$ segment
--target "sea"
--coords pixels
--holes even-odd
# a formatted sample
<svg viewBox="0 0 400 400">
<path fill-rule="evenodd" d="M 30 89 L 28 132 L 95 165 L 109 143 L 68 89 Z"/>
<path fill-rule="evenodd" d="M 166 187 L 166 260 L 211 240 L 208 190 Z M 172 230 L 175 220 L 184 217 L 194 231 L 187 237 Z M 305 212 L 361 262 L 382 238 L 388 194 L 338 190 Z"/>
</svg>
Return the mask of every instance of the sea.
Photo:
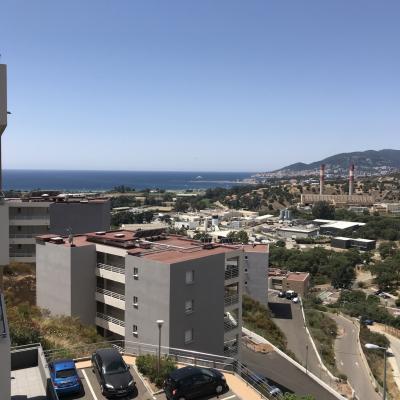
<svg viewBox="0 0 400 400">
<path fill-rule="evenodd" d="M 5 169 L 3 173 L 3 190 L 56 190 L 72 192 L 99 191 L 106 191 L 112 189 L 116 186 L 124 185 L 138 190 L 145 189 L 184 190 L 192 189 L 196 190 L 220 187 L 227 188 L 246 183 L 242 181 L 251 178 L 252 172 L 209 172 L 193 171 L 189 172 L 149 171 L 99 171 L 77 170 L 19 170 Z"/>
</svg>

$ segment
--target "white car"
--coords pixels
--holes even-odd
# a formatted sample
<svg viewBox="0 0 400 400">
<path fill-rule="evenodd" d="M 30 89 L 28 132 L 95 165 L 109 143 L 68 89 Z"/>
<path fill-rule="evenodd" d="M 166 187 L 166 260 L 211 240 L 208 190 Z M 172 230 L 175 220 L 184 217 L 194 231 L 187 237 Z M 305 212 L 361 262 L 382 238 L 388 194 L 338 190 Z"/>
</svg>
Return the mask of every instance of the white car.
<svg viewBox="0 0 400 400">
<path fill-rule="evenodd" d="M 299 297 L 295 297 L 292 299 L 293 303 L 297 304 L 298 302 L 299 304 Z"/>
</svg>

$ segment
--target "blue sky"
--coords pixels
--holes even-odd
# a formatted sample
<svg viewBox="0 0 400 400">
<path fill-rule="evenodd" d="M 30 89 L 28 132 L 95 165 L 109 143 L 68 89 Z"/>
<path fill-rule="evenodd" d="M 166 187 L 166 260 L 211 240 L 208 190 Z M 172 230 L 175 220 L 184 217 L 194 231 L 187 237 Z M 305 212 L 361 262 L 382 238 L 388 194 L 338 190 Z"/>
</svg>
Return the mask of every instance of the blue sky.
<svg viewBox="0 0 400 400">
<path fill-rule="evenodd" d="M 272 169 L 297 161 L 310 162 L 340 152 L 370 149 L 399 148 L 400 116 L 400 4 L 399 0 L 269 1 L 204 0 L 200 1 L 78 0 L 3 0 L 1 7 L 0 42 L 1 63 L 8 63 L 10 119 L 3 140 L 4 167 L 11 168 L 149 170 L 259 171 Z"/>
</svg>

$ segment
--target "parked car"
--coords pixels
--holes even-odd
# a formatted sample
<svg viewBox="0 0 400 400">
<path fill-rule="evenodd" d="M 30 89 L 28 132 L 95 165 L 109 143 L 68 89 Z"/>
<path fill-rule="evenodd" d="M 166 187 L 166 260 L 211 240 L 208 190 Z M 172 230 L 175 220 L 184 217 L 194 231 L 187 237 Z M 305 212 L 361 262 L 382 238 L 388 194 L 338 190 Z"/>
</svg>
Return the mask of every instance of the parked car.
<svg viewBox="0 0 400 400">
<path fill-rule="evenodd" d="M 293 298 L 298 297 L 298 293 L 297 293 L 292 290 L 288 290 L 287 292 L 286 290 L 286 297 L 288 300 L 292 300 Z"/>
<path fill-rule="evenodd" d="M 105 349 L 100 349 L 93 353 L 91 361 L 92 361 L 92 368 L 100 384 L 102 394 L 107 397 L 121 397 L 129 395 L 135 391 L 136 384 L 129 370 L 130 368 L 125 362 L 117 349 L 113 348 L 109 348 Z"/>
<path fill-rule="evenodd" d="M 49 363 L 49 370 L 52 383 L 54 388 L 58 396 L 80 393 L 83 391 L 82 383 L 78 375 L 74 361 L 70 359 L 66 359 L 62 360 L 59 360 Z"/>
<path fill-rule="evenodd" d="M 213 369 L 192 366 L 188 366 L 176 370 L 169 374 L 169 375 L 165 381 L 163 387 L 168 400 L 188 400 L 210 395 L 215 394 L 220 394 L 229 389 L 223 374 L 217 370 Z"/>
<path fill-rule="evenodd" d="M 294 297 L 293 299 L 292 297 L 292 302 L 296 304 L 299 303 L 299 297 Z"/>
<path fill-rule="evenodd" d="M 283 392 L 277 387 L 273 385 L 269 382 L 267 377 L 257 374 L 253 374 L 253 373 L 249 375 L 245 375 L 242 377 L 250 383 L 250 384 L 254 385 L 257 390 L 264 395 L 275 397 L 278 397 L 283 396 Z"/>
<path fill-rule="evenodd" d="M 286 293 L 282 291 L 281 290 L 278 294 L 278 297 L 281 298 L 285 298 L 286 297 Z"/>
<path fill-rule="evenodd" d="M 371 319 L 365 318 L 361 318 L 361 324 L 366 325 L 373 325 L 374 323 L 375 322 Z"/>
</svg>

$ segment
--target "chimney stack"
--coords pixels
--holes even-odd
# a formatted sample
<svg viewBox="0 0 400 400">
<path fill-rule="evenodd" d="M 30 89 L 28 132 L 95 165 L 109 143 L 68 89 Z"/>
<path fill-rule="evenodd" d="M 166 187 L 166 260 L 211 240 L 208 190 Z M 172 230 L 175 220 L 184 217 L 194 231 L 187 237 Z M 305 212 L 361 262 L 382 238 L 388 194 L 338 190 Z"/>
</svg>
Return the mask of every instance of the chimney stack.
<svg viewBox="0 0 400 400">
<path fill-rule="evenodd" d="M 320 195 L 324 194 L 323 193 L 324 185 L 325 169 L 325 164 L 321 164 L 320 169 Z"/>
<path fill-rule="evenodd" d="M 354 166 L 353 162 L 350 166 L 349 173 L 349 194 L 350 196 L 353 195 L 354 191 Z"/>
</svg>

